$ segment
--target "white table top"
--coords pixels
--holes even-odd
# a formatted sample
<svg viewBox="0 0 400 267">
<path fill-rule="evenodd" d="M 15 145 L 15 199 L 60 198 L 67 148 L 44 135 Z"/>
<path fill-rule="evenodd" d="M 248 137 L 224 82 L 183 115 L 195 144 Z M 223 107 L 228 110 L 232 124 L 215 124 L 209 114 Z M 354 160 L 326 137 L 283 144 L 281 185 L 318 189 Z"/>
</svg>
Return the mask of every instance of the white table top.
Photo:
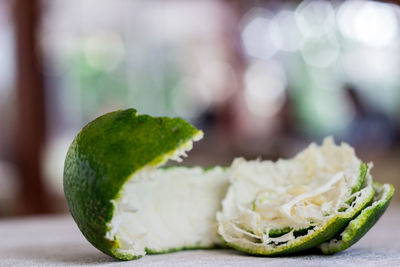
<svg viewBox="0 0 400 267">
<path fill-rule="evenodd" d="M 158 255 L 148 255 L 136 261 L 124 262 L 115 260 L 99 251 L 86 241 L 69 215 L 54 216 L 29 217 L 14 219 L 6 219 L 0 220 L 0 266 L 139 266 L 246 266 L 288 266 L 292 265 L 315 266 L 352 266 L 356 265 L 363 266 L 400 266 L 400 208 L 392 205 L 373 229 L 355 245 L 347 250 L 332 256 L 327 256 L 314 254 L 298 256 L 269 258 L 249 256 L 232 250 L 224 249 L 187 251 Z"/>
</svg>

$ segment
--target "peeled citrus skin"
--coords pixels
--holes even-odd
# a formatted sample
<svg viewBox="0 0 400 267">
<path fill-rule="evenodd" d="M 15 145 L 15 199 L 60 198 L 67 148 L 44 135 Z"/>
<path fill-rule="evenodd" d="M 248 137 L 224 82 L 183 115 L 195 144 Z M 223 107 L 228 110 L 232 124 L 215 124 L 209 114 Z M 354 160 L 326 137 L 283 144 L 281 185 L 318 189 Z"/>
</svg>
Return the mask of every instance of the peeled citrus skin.
<svg viewBox="0 0 400 267">
<path fill-rule="evenodd" d="M 107 225 L 113 217 L 114 207 L 111 201 L 119 198 L 120 190 L 131 175 L 146 165 L 157 165 L 165 160 L 165 154 L 173 151 L 182 144 L 192 139 L 199 131 L 187 122 L 179 118 L 153 117 L 145 115 L 138 115 L 135 109 L 127 109 L 106 114 L 87 124 L 76 137 L 69 148 L 64 165 L 64 191 L 70 212 L 81 231 L 88 241 L 104 253 L 122 260 L 130 260 L 138 257 L 133 255 L 118 252 L 119 243 L 117 239 L 111 241 L 105 238 L 106 233 L 109 229 Z"/>
<path fill-rule="evenodd" d="M 369 196 L 360 203 L 358 203 L 358 207 L 350 213 L 341 215 L 336 217 L 324 225 L 319 227 L 312 234 L 307 234 L 299 239 L 297 239 L 293 242 L 277 246 L 273 248 L 262 247 L 256 248 L 231 242 L 224 242 L 229 246 L 235 249 L 249 254 L 267 256 L 276 256 L 293 254 L 316 247 L 322 243 L 333 238 L 336 235 L 342 231 L 352 219 L 356 217 L 362 210 L 370 204 L 374 195 L 372 187 L 367 194 Z M 220 233 L 223 234 L 223 230 L 220 226 Z"/>
<path fill-rule="evenodd" d="M 356 155 L 354 149 L 346 143 L 335 144 L 333 138 L 329 137 L 324 139 L 321 145 L 311 144 L 307 148 L 291 159 L 280 159 L 276 162 L 268 161 L 237 159 L 231 164 L 230 186 L 223 202 L 222 210 L 217 214 L 218 230 L 226 245 L 249 254 L 268 256 L 275 256 L 293 254 L 318 247 L 325 254 L 334 253 L 347 248 L 359 240 L 373 225 L 383 213 L 389 203 L 394 191 L 392 186 L 387 184 L 380 186 L 375 183 L 369 171 L 372 164 L 363 163 Z"/>
<path fill-rule="evenodd" d="M 345 229 L 341 232 L 333 239 L 320 245 L 319 248 L 324 254 L 333 254 L 344 250 L 355 244 L 358 241 L 371 229 L 383 214 L 388 207 L 394 193 L 394 187 L 390 184 L 380 184 L 375 182 L 373 185 L 375 191 L 375 195 L 372 204 L 361 211 L 361 213 L 349 223 Z"/>
</svg>

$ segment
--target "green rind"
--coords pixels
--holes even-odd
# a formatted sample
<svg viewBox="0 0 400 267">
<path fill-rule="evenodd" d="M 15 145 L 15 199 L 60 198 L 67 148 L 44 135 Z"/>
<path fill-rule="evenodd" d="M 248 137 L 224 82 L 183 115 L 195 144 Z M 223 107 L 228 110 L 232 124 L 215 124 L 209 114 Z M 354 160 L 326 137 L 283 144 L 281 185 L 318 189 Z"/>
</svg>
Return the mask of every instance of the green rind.
<svg viewBox="0 0 400 267">
<path fill-rule="evenodd" d="M 388 184 L 381 185 L 377 183 L 374 183 L 374 188 L 377 193 L 372 204 L 368 207 L 363 210 L 356 218 L 352 220 L 344 230 L 338 237 L 320 245 L 319 247 L 321 251 L 325 254 L 331 254 L 339 252 L 344 250 L 348 248 L 354 244 L 358 241 L 370 230 L 383 214 L 387 208 L 391 200 L 394 193 L 394 188 L 392 185 Z"/>
<path fill-rule="evenodd" d="M 359 191 L 364 183 L 365 180 L 368 172 L 368 165 L 366 163 L 362 162 L 360 165 L 360 172 L 359 177 L 356 184 L 352 189 L 352 191 L 351 193 L 353 194 Z"/>
<path fill-rule="evenodd" d="M 173 248 L 161 251 L 158 251 L 146 248 L 146 250 L 145 248 L 146 254 L 164 254 L 169 253 L 182 251 L 187 250 L 193 250 L 208 249 L 212 249 L 219 248 L 218 246 L 214 245 L 210 246 L 187 246 L 175 248 Z"/>
<path fill-rule="evenodd" d="M 269 232 L 269 237 L 273 238 L 278 237 L 279 237 L 290 232 L 293 228 L 289 227 L 282 227 L 284 228 L 275 229 L 271 229 Z"/>
<path fill-rule="evenodd" d="M 281 236 L 288 233 L 294 229 L 290 227 L 285 227 L 283 228 L 275 229 L 271 229 L 269 233 L 269 237 L 272 238 L 280 237 Z M 310 228 L 303 228 L 296 230 L 293 231 L 294 236 L 299 236 L 307 234 L 308 230 L 312 229 L 314 227 L 312 226 L 308 227 Z"/>
<path fill-rule="evenodd" d="M 111 241 L 104 237 L 109 229 L 107 225 L 112 219 L 114 207 L 110 200 L 118 199 L 120 190 L 128 179 L 137 171 L 147 165 L 156 165 L 165 161 L 167 154 L 171 153 L 181 145 L 190 140 L 200 133 L 197 129 L 182 119 L 162 117 L 155 118 L 147 115 L 138 115 L 135 109 L 127 109 L 106 114 L 87 124 L 76 137 L 69 148 L 64 165 L 64 191 L 70 212 L 82 233 L 95 247 L 107 254 L 121 260 L 129 260 L 141 257 L 125 253 L 120 253 L 118 240 Z"/>
<path fill-rule="evenodd" d="M 250 254 L 268 256 L 276 256 L 297 253 L 317 246 L 326 241 L 331 239 L 343 230 L 351 220 L 358 216 L 363 209 L 371 203 L 375 193 L 371 184 L 362 190 L 368 190 L 365 197 L 350 211 L 343 212 L 332 218 L 329 222 L 324 225 L 319 227 L 315 227 L 311 233 L 296 239 L 286 244 L 279 245 L 274 248 L 269 248 L 265 246 L 257 247 L 252 247 L 248 244 L 243 244 L 241 245 L 223 240 L 228 246 L 240 251 Z"/>
</svg>

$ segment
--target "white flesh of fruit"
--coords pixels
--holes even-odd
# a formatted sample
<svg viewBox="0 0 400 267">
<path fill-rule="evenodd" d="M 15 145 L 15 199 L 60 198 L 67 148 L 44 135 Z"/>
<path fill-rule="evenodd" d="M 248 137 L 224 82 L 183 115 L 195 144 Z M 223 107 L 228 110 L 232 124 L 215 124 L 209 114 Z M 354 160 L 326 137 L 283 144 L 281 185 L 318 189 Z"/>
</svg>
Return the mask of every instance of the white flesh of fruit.
<svg viewBox="0 0 400 267">
<path fill-rule="evenodd" d="M 146 255 L 146 250 L 156 253 L 165 252 L 169 250 L 188 248 L 204 248 L 211 247 L 222 242 L 217 232 L 216 214 L 220 207 L 229 185 L 227 170 L 221 167 L 217 167 L 207 170 L 197 167 L 190 168 L 180 167 L 175 167 L 164 169 L 156 169 L 169 159 L 180 161 L 182 156 L 186 156 L 185 152 L 192 148 L 192 141 L 189 141 L 171 153 L 167 154 L 163 162 L 156 165 L 147 165 L 132 176 L 124 186 L 121 192 L 121 197 L 117 200 L 112 201 L 114 205 L 114 215 L 108 226 L 110 229 L 105 236 L 110 240 L 118 240 L 120 247 L 119 252 L 139 256 Z M 201 139 L 201 135 L 193 140 Z"/>
<path fill-rule="evenodd" d="M 217 216 L 222 237 L 228 242 L 233 242 L 238 236 L 265 245 L 282 242 L 288 242 L 295 239 L 293 232 L 299 229 L 305 229 L 315 225 L 323 225 L 337 215 L 340 208 L 348 208 L 346 201 L 351 197 L 351 190 L 357 183 L 359 178 L 361 161 L 357 158 L 352 148 L 346 144 L 335 145 L 332 138 L 326 138 L 321 146 L 312 144 L 293 159 L 273 161 L 246 161 L 242 159 L 236 159 L 233 163 L 230 170 L 230 186 L 226 197 L 223 202 L 223 209 Z M 273 229 L 280 229 L 288 227 L 292 229 L 289 233 L 276 237 L 270 237 L 269 232 Z"/>
</svg>

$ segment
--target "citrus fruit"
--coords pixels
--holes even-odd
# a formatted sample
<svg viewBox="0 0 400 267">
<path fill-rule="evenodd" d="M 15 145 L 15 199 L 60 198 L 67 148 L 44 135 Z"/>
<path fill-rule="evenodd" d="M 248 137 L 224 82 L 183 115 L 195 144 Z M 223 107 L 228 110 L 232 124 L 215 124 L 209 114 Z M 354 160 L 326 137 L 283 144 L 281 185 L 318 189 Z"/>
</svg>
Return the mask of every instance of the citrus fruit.
<svg viewBox="0 0 400 267">
<path fill-rule="evenodd" d="M 192 148 L 192 142 L 202 138 L 202 132 L 183 120 L 162 117 L 158 118 L 137 114 L 134 109 L 109 113 L 94 120 L 84 127 L 71 144 L 66 157 L 64 172 L 64 191 L 70 211 L 83 235 L 97 248 L 107 254 L 122 260 L 128 260 L 138 258 L 148 253 L 159 253 L 189 248 L 209 248 L 221 242 L 217 232 L 215 216 L 228 185 L 226 170 L 220 167 L 204 170 L 198 167 L 190 168 L 179 167 L 163 169 L 156 169 L 169 159 L 177 160 Z"/>
<path fill-rule="evenodd" d="M 360 239 L 375 223 L 383 213 L 391 200 L 394 190 L 391 185 L 374 183 L 370 172 L 372 164 L 363 163 L 355 154 L 353 148 L 346 144 L 336 145 L 331 138 L 325 139 L 322 145 L 312 144 L 292 159 L 281 159 L 276 162 L 255 160 L 247 161 L 241 158 L 235 159 L 230 167 L 216 167 L 205 169 L 198 167 L 160 167 L 169 160 L 180 161 L 192 147 L 193 142 L 202 138 L 203 133 L 182 119 L 139 115 L 133 108 L 108 113 L 87 124 L 74 139 L 67 153 L 64 170 L 64 191 L 71 215 L 86 239 L 104 253 L 121 260 L 137 259 L 146 254 L 162 253 L 187 249 L 212 248 L 223 244 L 250 254 L 265 255 L 278 255 L 294 253 L 316 247 L 326 254 L 331 254 L 348 248 Z"/>
</svg>

